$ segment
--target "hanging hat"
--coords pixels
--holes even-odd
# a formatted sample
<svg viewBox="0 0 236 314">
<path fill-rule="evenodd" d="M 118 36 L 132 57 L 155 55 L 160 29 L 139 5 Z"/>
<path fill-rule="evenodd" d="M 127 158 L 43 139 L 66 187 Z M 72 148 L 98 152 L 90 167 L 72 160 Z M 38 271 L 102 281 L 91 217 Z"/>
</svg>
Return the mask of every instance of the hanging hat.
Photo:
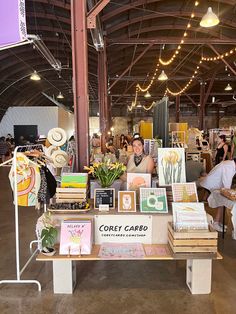
<svg viewBox="0 0 236 314">
<path fill-rule="evenodd" d="M 52 145 L 48 146 L 50 147 L 45 148 L 45 153 L 47 157 L 51 157 L 51 155 L 52 155 L 54 151 L 61 149 L 56 146 Z"/>
<path fill-rule="evenodd" d="M 68 165 L 68 157 L 67 153 L 61 150 L 57 150 L 53 152 L 51 156 L 53 163 L 56 168 L 61 168 L 67 165 Z"/>
<path fill-rule="evenodd" d="M 57 146 L 61 146 L 66 143 L 67 138 L 66 133 L 62 128 L 54 128 L 50 130 L 49 129 L 48 136 L 48 141 L 53 145 Z"/>
</svg>

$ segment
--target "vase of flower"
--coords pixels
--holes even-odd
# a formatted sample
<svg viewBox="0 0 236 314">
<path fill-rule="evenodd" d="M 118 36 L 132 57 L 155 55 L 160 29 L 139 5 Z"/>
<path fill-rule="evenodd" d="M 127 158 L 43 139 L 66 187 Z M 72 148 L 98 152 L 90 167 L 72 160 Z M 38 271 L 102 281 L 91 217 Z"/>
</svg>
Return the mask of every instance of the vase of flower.
<svg viewBox="0 0 236 314">
<path fill-rule="evenodd" d="M 123 164 L 118 162 L 112 163 L 108 160 L 103 162 L 93 163 L 92 166 L 88 167 L 84 167 L 85 170 L 89 171 L 89 174 L 92 174 L 94 178 L 96 178 L 99 184 L 102 188 L 107 188 L 111 186 L 116 179 L 120 178 L 120 177 L 124 172 L 127 168 Z"/>
</svg>

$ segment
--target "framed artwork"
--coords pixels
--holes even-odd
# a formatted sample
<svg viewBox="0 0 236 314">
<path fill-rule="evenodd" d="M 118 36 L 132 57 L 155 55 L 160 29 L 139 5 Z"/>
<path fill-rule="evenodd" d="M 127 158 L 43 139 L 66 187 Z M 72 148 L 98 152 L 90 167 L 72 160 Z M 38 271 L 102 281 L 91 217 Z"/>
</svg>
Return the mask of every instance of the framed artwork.
<svg viewBox="0 0 236 314">
<path fill-rule="evenodd" d="M 166 194 L 166 189 L 164 188 L 140 188 L 140 211 L 144 213 L 168 213 L 167 199 Z"/>
<path fill-rule="evenodd" d="M 174 183 L 172 184 L 173 202 L 198 202 L 198 197 L 197 193 L 196 184 L 195 182 L 191 182 L 189 183 Z"/>
<path fill-rule="evenodd" d="M 151 187 L 151 174 L 141 173 L 127 173 L 127 190 L 131 191 L 135 191 L 139 190 L 139 188 Z"/>
<path fill-rule="evenodd" d="M 124 212 L 122 213 L 129 212 L 136 212 L 136 192 L 134 191 L 119 191 L 118 194 L 118 212 Z"/>
<path fill-rule="evenodd" d="M 159 148 L 158 151 L 158 166 L 159 182 L 159 186 L 167 186 L 172 184 L 173 183 L 185 183 L 186 181 L 185 158 L 185 152 L 184 148 Z"/>
<path fill-rule="evenodd" d="M 173 218 L 173 222 L 175 230 L 200 229 L 208 230 L 208 225 L 207 218 L 204 206 L 204 203 L 177 203 L 173 202 L 172 205 Z"/>
</svg>

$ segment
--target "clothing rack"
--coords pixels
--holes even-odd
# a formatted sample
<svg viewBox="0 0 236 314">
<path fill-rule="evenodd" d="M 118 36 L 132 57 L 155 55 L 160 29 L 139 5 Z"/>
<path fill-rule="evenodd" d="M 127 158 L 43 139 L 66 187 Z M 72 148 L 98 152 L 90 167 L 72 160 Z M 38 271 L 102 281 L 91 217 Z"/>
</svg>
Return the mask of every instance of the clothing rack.
<svg viewBox="0 0 236 314">
<path fill-rule="evenodd" d="M 41 285 L 39 281 L 35 280 L 22 280 L 21 277 L 22 274 L 33 258 L 40 249 L 41 245 L 41 241 L 39 240 L 35 240 L 30 243 L 30 247 L 32 250 L 32 243 L 37 243 L 37 247 L 33 253 L 31 255 L 23 267 L 20 270 L 20 257 L 19 236 L 19 225 L 18 210 L 19 212 L 18 203 L 17 178 L 17 167 L 16 160 L 17 154 L 18 152 L 22 152 L 34 150 L 38 150 L 43 152 L 43 145 L 41 144 L 35 144 L 37 145 L 32 145 L 18 146 L 15 148 L 13 156 L 14 182 L 14 190 L 15 224 L 15 237 L 16 249 L 15 247 L 16 255 L 16 279 L 14 280 L 2 280 L 1 279 L 0 284 L 9 283 L 17 284 L 18 283 L 24 283 L 22 284 L 30 283 L 37 284 L 38 286 L 38 291 L 41 291 Z"/>
</svg>

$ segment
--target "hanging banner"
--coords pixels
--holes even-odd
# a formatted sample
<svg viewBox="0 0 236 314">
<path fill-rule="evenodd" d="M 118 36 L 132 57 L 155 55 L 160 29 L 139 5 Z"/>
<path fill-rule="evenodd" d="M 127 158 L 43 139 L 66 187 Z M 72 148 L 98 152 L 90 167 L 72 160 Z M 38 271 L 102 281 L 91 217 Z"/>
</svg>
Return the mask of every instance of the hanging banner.
<svg viewBox="0 0 236 314">
<path fill-rule="evenodd" d="M 9 0 L 5 1 L 0 1 L 0 48 L 11 45 L 19 44 L 20 43 L 27 39 L 26 18 L 25 4 L 25 0 Z"/>
<path fill-rule="evenodd" d="M 95 215 L 95 243 L 98 244 L 109 242 L 110 243 L 137 243 L 152 244 L 152 215 Z"/>
</svg>

